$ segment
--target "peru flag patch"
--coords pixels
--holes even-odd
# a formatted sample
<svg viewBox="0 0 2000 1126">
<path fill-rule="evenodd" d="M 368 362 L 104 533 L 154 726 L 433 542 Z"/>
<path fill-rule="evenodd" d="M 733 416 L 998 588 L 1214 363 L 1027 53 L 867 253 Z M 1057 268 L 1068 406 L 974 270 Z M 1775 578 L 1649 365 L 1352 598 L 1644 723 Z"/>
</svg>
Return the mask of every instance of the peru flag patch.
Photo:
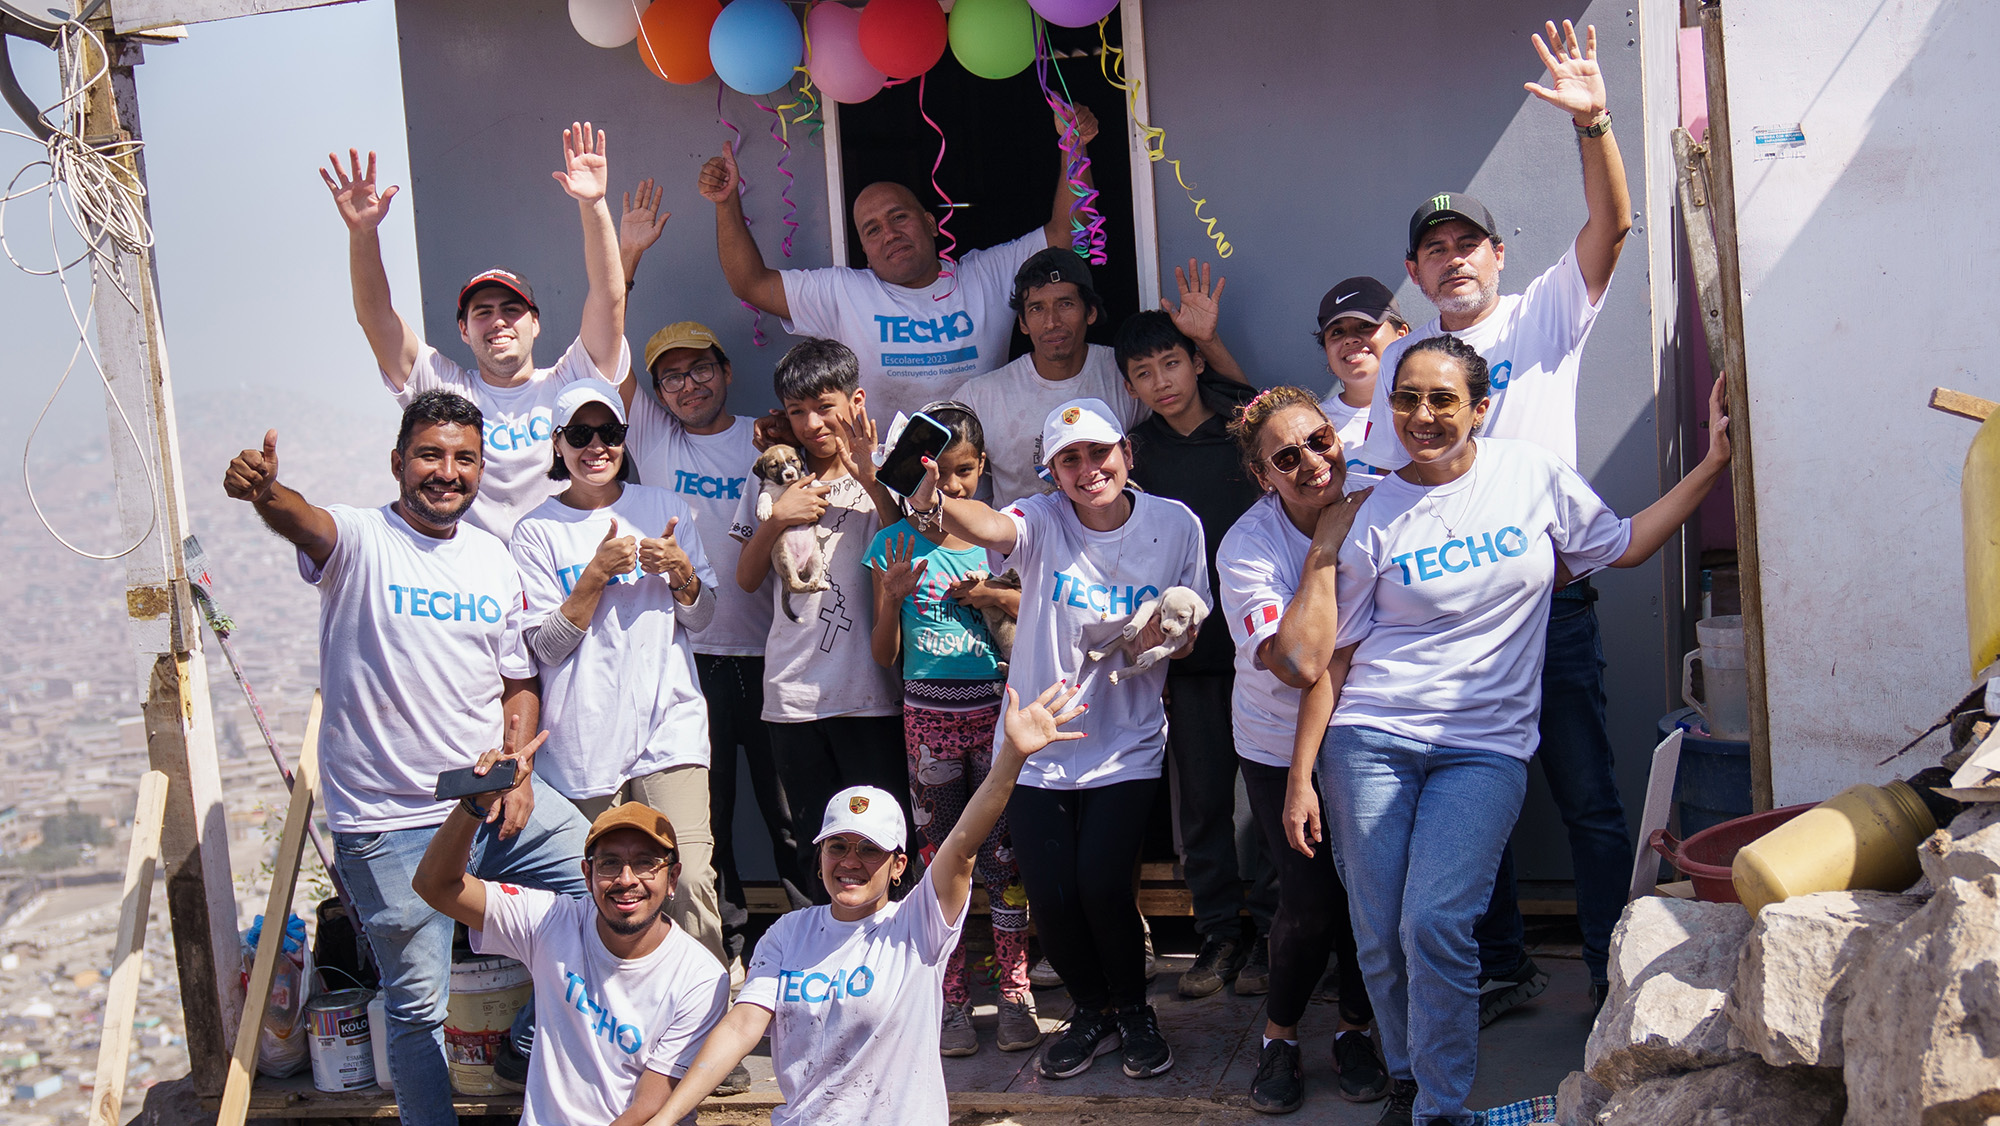
<svg viewBox="0 0 2000 1126">
<path fill-rule="evenodd" d="M 1253 610 L 1245 617 L 1244 622 L 1246 634 L 1254 634 L 1264 625 L 1278 621 L 1281 615 L 1279 607 L 1275 604 L 1267 604 Z"/>
</svg>

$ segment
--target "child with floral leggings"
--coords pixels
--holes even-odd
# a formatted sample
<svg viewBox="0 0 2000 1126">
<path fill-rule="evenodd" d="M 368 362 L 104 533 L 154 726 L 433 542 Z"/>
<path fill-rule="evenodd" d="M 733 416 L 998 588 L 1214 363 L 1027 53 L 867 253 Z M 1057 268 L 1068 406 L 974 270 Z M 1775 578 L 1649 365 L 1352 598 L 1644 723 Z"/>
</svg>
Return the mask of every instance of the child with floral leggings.
<svg viewBox="0 0 2000 1126">
<path fill-rule="evenodd" d="M 1004 676 L 982 610 L 995 609 L 1011 617 L 1018 611 L 1019 590 L 993 587 L 985 580 L 986 552 L 912 517 L 883 529 L 872 542 L 867 560 L 874 573 L 875 613 L 871 643 L 875 661 L 904 675 L 904 724 L 914 816 L 926 861 L 956 823 L 969 798 L 988 773 L 1003 698 Z M 1001 818 L 978 851 L 977 870 L 988 892 L 1001 995 L 998 1046 L 1005 1051 L 1028 1050 L 1042 1037 L 1028 978 L 1026 897 Z M 922 411 L 953 434 L 949 445 L 936 457 L 942 488 L 948 495 L 971 496 L 985 467 L 983 434 L 977 417 L 962 404 L 939 402 Z M 944 1056 L 972 1055 L 976 1050 L 963 943 L 952 953 L 945 980 L 940 1049 Z"/>
</svg>

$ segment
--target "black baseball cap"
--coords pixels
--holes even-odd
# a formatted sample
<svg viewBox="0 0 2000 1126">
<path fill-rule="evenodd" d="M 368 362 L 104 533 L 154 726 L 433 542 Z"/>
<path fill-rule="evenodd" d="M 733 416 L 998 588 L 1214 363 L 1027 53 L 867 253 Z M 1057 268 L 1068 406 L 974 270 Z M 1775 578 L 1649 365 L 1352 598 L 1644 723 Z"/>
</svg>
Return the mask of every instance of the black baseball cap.
<svg viewBox="0 0 2000 1126">
<path fill-rule="evenodd" d="M 1033 288 L 1064 282 L 1075 284 L 1090 306 L 1102 310 L 1102 303 L 1094 288 L 1093 276 L 1085 259 L 1067 247 L 1050 247 L 1038 252 L 1025 261 L 1016 273 L 1008 305 L 1017 313 L 1021 311 L 1028 293 Z"/>
<path fill-rule="evenodd" d="M 1402 323 L 1408 323 L 1388 286 L 1371 277 L 1357 276 L 1340 281 L 1324 295 L 1319 305 L 1315 336 L 1323 335 L 1330 324 L 1343 317 L 1355 317 L 1377 325 L 1390 318 Z"/>
<path fill-rule="evenodd" d="M 1414 261 L 1420 239 L 1427 230 L 1436 225 L 1454 219 L 1462 219 L 1469 222 L 1498 243 L 1503 241 L 1498 233 L 1497 224 L 1488 208 L 1475 197 L 1461 193 L 1441 192 L 1427 199 L 1415 212 L 1410 221 L 1407 257 Z"/>
<path fill-rule="evenodd" d="M 458 319 L 463 321 L 471 298 L 478 290 L 490 287 L 503 288 L 515 294 L 525 302 L 530 310 L 540 315 L 528 282 L 513 272 L 497 268 L 492 268 L 477 274 L 465 283 L 458 296 L 457 313 Z"/>
</svg>

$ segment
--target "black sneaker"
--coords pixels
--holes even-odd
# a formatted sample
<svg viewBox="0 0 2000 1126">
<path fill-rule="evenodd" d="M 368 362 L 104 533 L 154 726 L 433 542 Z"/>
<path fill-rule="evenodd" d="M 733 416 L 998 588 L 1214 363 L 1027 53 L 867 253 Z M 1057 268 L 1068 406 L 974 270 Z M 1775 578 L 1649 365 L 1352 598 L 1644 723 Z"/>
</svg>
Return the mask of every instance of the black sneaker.
<svg viewBox="0 0 2000 1126">
<path fill-rule="evenodd" d="M 1413 1080 L 1392 1080 L 1384 1108 L 1377 1120 L 1376 1126 L 1413 1126 L 1414 1103 L 1418 1092 L 1418 1084 Z"/>
<path fill-rule="evenodd" d="M 1332 1063 L 1338 1078 L 1338 1093 L 1343 1100 L 1355 1103 L 1371 1102 L 1382 1098 L 1389 1092 L 1390 1080 L 1385 1064 L 1372 1038 L 1364 1031 L 1337 1032 L 1332 1048 Z"/>
<path fill-rule="evenodd" d="M 1303 1069 L 1300 1049 L 1297 1044 L 1274 1039 L 1262 1052 L 1258 1069 L 1251 1086 L 1250 1097 L 1253 1110 L 1269 1114 L 1289 1113 L 1298 1109 L 1304 1101 Z"/>
<path fill-rule="evenodd" d="M 517 1050 L 511 1038 L 502 1037 L 492 1048 L 492 1066 L 497 1077 L 511 1084 L 525 1086 L 529 1067 L 528 1057 Z"/>
<path fill-rule="evenodd" d="M 1247 961 L 1236 978 L 1234 990 L 1239 997 L 1268 994 L 1270 984 L 1269 941 L 1267 936 L 1259 936 L 1250 948 Z"/>
<path fill-rule="evenodd" d="M 1550 976 L 1538 967 L 1531 958 L 1524 955 L 1521 964 L 1509 974 L 1480 978 L 1479 1024 L 1483 1028 L 1488 1026 L 1499 1016 L 1543 992 L 1547 986 Z"/>
<path fill-rule="evenodd" d="M 1239 935 L 1205 936 L 1199 953 L 1192 967 L 1181 975 L 1177 989 L 1182 997 L 1197 998 L 1212 995 L 1237 978 L 1249 958 L 1248 946 Z"/>
<path fill-rule="evenodd" d="M 1124 1072 L 1130 1078 L 1148 1078 L 1165 1072 L 1171 1068 L 1173 1061 L 1172 1052 L 1160 1031 L 1153 1006 L 1142 1004 L 1119 1009 L 1116 1015 L 1117 1025 L 1122 1042 L 1121 1060 Z"/>
<path fill-rule="evenodd" d="M 1121 1044 L 1120 1025 L 1114 1012 L 1081 1012 L 1074 1013 L 1060 1037 L 1050 1044 L 1038 1061 L 1038 1068 L 1043 1076 L 1053 1079 L 1069 1078 L 1087 1071 L 1096 1057 L 1118 1049 Z"/>
</svg>

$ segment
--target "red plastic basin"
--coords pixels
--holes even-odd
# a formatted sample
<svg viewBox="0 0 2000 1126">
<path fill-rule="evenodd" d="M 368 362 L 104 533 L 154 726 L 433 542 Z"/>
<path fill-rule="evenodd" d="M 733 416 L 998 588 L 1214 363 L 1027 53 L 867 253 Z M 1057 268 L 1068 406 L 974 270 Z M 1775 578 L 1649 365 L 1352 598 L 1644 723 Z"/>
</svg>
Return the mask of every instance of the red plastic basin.
<svg viewBox="0 0 2000 1126">
<path fill-rule="evenodd" d="M 1742 848 L 1820 803 L 1806 803 L 1767 811 L 1727 821 L 1697 833 L 1682 842 L 1664 829 L 1654 831 L 1649 838 L 1649 846 L 1691 880 L 1697 900 L 1709 902 L 1740 902 L 1733 887 L 1731 866 L 1734 856 Z"/>
</svg>

